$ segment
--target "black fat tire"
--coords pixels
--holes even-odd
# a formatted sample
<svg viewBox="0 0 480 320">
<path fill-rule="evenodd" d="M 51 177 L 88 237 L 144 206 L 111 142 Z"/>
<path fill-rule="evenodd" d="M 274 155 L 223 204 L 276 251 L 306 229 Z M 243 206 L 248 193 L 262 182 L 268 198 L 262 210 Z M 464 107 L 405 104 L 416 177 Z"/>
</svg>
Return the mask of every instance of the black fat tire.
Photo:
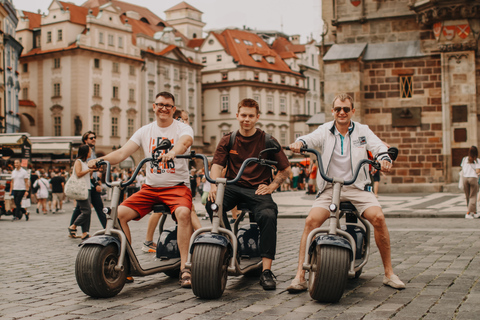
<svg viewBox="0 0 480 320">
<path fill-rule="evenodd" d="M 215 299 L 221 297 L 225 289 L 228 275 L 227 268 L 228 268 L 229 256 L 226 248 L 218 245 L 208 244 L 197 244 L 194 248 L 192 256 L 192 266 L 191 270 L 192 276 L 192 288 L 193 292 L 197 297 L 205 299 Z"/>
<path fill-rule="evenodd" d="M 75 273 L 77 282 L 81 290 L 86 294 L 94 298 L 108 298 L 117 295 L 122 289 L 126 281 L 127 267 L 122 271 L 115 271 L 114 267 L 117 263 L 119 258 L 117 245 L 113 244 L 107 246 L 95 245 L 85 245 L 81 247 L 77 256 L 75 267 Z"/>
<path fill-rule="evenodd" d="M 308 283 L 310 296 L 314 299 L 321 302 L 338 302 L 342 296 L 348 280 L 348 272 L 350 264 L 350 252 L 345 248 L 334 246 L 317 246 L 312 254 L 311 261 L 312 269 L 309 275 L 309 281 Z"/>
<path fill-rule="evenodd" d="M 354 278 L 354 279 L 358 279 L 362 273 L 363 269 L 363 267 L 357 271 L 356 272 Z"/>
</svg>

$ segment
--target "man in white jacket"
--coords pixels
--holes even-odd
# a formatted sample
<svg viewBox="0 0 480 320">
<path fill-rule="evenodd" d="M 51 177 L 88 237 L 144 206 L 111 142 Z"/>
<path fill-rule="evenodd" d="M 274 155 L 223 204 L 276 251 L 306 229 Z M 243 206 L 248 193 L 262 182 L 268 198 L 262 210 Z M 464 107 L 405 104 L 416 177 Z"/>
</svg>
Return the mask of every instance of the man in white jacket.
<svg viewBox="0 0 480 320">
<path fill-rule="evenodd" d="M 353 172 L 360 160 L 368 158 L 367 150 L 371 151 L 374 155 L 387 151 L 387 147 L 367 126 L 351 120 L 355 112 L 352 97 L 346 94 L 338 94 L 333 101 L 332 113 L 334 117 L 334 121 L 323 124 L 316 130 L 308 135 L 302 136 L 289 146 L 293 152 L 299 152 L 302 147 L 316 148 L 320 149 L 322 156 L 321 160 L 328 176 L 333 177 L 342 177 L 346 180 L 353 179 Z M 362 215 L 366 219 L 373 225 L 375 238 L 383 262 L 385 273 L 383 283 L 397 289 L 402 289 L 406 286 L 393 272 L 391 257 L 390 239 L 383 212 L 378 201 L 373 193 L 365 191 L 365 187 L 370 181 L 368 170 L 368 166 L 364 166 L 361 170 L 356 181 L 353 185 L 342 187 L 342 201 L 350 201 Z M 328 183 L 318 177 L 317 182 L 320 194 L 315 201 L 306 220 L 301 240 L 297 273 L 291 284 L 287 289 L 291 294 L 307 290 L 307 285 L 303 268 L 307 237 L 312 230 L 322 225 L 330 215 L 328 208 L 331 203 L 332 195 L 332 184 Z M 390 171 L 392 164 L 391 159 L 386 155 L 380 159 L 381 170 L 386 172 Z"/>
</svg>

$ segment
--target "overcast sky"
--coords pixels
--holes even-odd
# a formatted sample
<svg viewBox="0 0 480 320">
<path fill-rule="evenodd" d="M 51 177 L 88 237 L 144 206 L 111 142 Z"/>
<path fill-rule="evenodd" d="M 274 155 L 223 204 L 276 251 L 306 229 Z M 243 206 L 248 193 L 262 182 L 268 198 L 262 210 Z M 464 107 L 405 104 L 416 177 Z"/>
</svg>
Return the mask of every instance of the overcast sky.
<svg viewBox="0 0 480 320">
<path fill-rule="evenodd" d="M 241 28 L 245 25 L 252 29 L 263 30 L 280 30 L 289 35 L 300 34 L 303 43 L 311 36 L 318 41 L 320 37 L 321 29 L 321 0 L 199 0 L 187 0 L 186 2 L 204 13 L 202 19 L 206 23 L 205 30 L 233 27 Z M 165 19 L 164 11 L 183 1 L 181 0 L 124 0 L 147 8 L 161 18 Z M 16 9 L 25 10 L 33 12 L 40 10 L 46 13 L 52 0 L 12 0 Z M 76 5 L 80 5 L 87 0 L 70 0 Z"/>
</svg>

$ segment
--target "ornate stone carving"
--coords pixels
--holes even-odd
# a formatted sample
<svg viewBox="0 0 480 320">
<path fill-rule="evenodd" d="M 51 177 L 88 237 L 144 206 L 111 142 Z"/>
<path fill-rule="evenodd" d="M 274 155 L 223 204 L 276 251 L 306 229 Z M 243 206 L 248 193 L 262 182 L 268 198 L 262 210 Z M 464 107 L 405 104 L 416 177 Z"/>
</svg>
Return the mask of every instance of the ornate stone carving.
<svg viewBox="0 0 480 320">
<path fill-rule="evenodd" d="M 472 41 L 464 43 L 459 43 L 439 44 L 438 46 L 439 50 L 443 52 L 460 51 L 468 51 L 472 50 L 476 51 L 477 50 L 477 46 L 476 42 Z"/>
<path fill-rule="evenodd" d="M 478 1 L 464 0 L 457 0 L 445 1 L 431 0 L 429 1 L 410 1 L 408 5 L 410 10 L 414 11 L 417 15 L 417 22 L 425 26 L 429 26 L 437 22 L 440 22 L 445 20 L 466 19 L 471 19 L 475 18 L 480 19 L 480 4 Z"/>
</svg>

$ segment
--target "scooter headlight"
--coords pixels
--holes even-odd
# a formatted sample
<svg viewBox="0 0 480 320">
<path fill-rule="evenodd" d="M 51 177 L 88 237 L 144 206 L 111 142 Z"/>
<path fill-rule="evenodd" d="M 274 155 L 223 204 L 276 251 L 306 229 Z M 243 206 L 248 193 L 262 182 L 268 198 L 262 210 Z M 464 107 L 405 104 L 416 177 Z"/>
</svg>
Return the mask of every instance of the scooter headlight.
<svg viewBox="0 0 480 320">
<path fill-rule="evenodd" d="M 218 212 L 219 208 L 219 207 L 216 203 L 212 203 L 211 206 L 211 210 L 214 212 Z"/>
<path fill-rule="evenodd" d="M 337 207 L 336 205 L 332 203 L 331 205 L 330 203 L 329 210 L 332 212 L 336 212 L 337 208 Z"/>
</svg>

